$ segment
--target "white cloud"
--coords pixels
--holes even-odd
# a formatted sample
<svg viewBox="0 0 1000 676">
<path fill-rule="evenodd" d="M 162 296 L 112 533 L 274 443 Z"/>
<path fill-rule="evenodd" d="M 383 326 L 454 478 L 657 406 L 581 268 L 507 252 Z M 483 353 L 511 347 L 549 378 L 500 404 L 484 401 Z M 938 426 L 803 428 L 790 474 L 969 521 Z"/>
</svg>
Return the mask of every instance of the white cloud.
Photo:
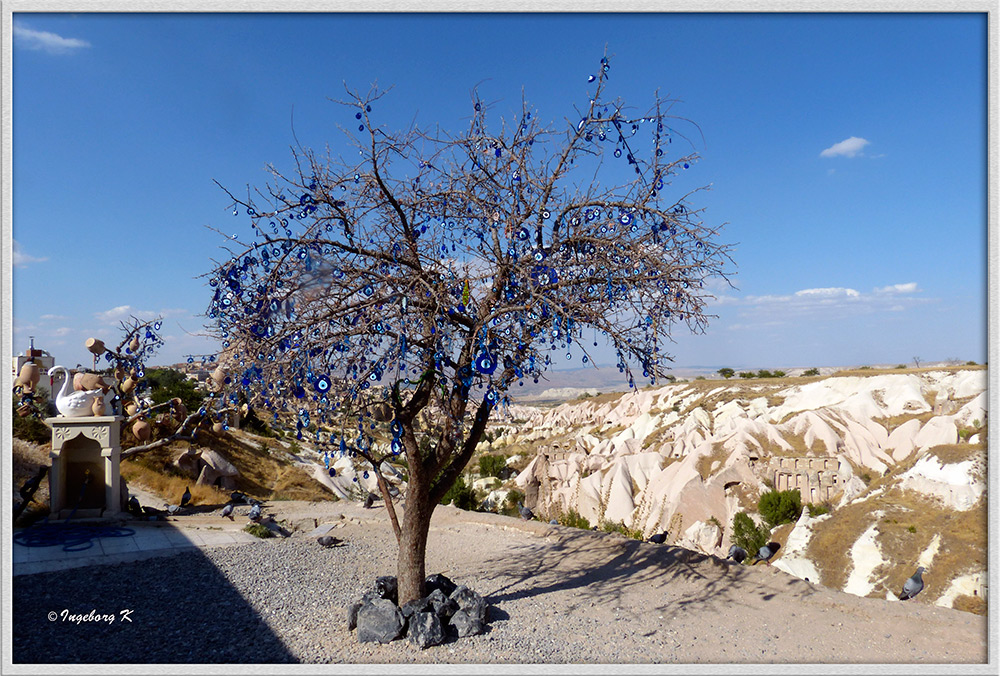
<svg viewBox="0 0 1000 676">
<path fill-rule="evenodd" d="M 93 314 L 97 320 L 105 324 L 116 324 L 121 321 L 134 317 L 143 321 L 151 320 L 158 317 L 162 318 L 173 317 L 189 317 L 191 314 L 188 310 L 179 308 L 170 308 L 157 311 L 136 309 L 130 305 L 121 305 L 105 311 Z"/>
<path fill-rule="evenodd" d="M 67 327 L 61 327 L 52 331 L 51 335 L 62 337 L 70 334 L 75 332 L 75 329 Z"/>
<path fill-rule="evenodd" d="M 834 157 L 838 156 L 853 157 L 859 155 L 864 147 L 871 142 L 863 138 L 852 136 L 824 150 L 820 154 L 821 157 Z"/>
<path fill-rule="evenodd" d="M 873 291 L 877 294 L 905 294 L 914 293 L 919 290 L 916 282 L 909 282 L 911 283 L 897 284 L 877 288 Z"/>
<path fill-rule="evenodd" d="M 69 318 L 62 315 L 50 314 L 44 314 L 39 317 L 39 319 L 46 320 L 65 320 Z"/>
<path fill-rule="evenodd" d="M 77 49 L 91 47 L 90 43 L 76 38 L 66 38 L 51 32 L 33 30 L 20 24 L 14 24 L 13 29 L 13 35 L 16 45 L 27 49 L 44 51 L 50 54 L 63 54 Z"/>
<path fill-rule="evenodd" d="M 795 296 L 799 297 L 824 298 L 832 298 L 841 297 L 856 298 L 860 295 L 856 290 L 848 288 L 833 287 L 827 288 L 806 289 L 795 292 Z"/>
<path fill-rule="evenodd" d="M 47 261 L 48 257 L 36 257 L 24 253 L 16 240 L 12 240 L 12 261 L 14 266 L 19 267 L 26 267 L 30 264 Z"/>
</svg>

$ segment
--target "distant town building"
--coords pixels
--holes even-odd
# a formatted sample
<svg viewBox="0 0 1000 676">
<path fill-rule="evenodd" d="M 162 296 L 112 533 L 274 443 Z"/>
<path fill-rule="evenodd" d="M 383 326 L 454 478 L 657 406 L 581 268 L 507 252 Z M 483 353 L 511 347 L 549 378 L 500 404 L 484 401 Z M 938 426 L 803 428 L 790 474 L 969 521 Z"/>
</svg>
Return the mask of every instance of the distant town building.
<svg viewBox="0 0 1000 676">
<path fill-rule="evenodd" d="M 16 379 L 23 365 L 30 361 L 37 365 L 41 374 L 39 385 L 46 387 L 48 392 L 49 401 L 55 402 L 56 395 L 62 386 L 63 380 L 62 372 L 50 377 L 47 372 L 55 365 L 54 357 L 46 351 L 35 348 L 33 335 L 31 336 L 29 348 L 22 354 L 17 355 L 12 358 L 12 377 Z"/>
</svg>

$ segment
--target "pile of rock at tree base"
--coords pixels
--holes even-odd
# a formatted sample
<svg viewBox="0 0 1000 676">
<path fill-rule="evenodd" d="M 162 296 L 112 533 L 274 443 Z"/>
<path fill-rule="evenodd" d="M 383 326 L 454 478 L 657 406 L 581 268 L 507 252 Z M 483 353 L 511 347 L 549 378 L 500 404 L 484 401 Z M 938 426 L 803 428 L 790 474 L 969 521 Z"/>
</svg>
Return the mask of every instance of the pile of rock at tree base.
<svg viewBox="0 0 1000 676">
<path fill-rule="evenodd" d="M 365 593 L 359 602 L 352 605 L 348 611 L 348 630 L 357 629 L 358 642 L 388 643 L 404 636 L 421 649 L 443 643 L 448 635 L 463 637 L 481 633 L 484 629 L 487 605 L 479 594 L 463 585 L 457 585 L 442 574 L 434 574 L 425 579 L 426 597 L 398 605 L 397 580 L 392 576 L 376 577 L 374 588 Z"/>
</svg>

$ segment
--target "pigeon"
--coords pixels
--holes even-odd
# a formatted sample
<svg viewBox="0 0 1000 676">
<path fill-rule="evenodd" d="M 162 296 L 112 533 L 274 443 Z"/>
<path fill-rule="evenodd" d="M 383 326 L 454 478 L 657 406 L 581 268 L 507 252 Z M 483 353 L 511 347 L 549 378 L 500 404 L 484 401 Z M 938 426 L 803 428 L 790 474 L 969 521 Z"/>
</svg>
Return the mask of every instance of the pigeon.
<svg viewBox="0 0 1000 676">
<path fill-rule="evenodd" d="M 333 536 L 328 535 L 324 535 L 317 538 L 317 542 L 324 547 L 328 548 L 333 546 L 337 546 L 343 542 L 342 540 Z"/>
<path fill-rule="evenodd" d="M 529 509 L 523 506 L 522 502 L 518 502 L 518 508 L 522 519 L 526 520 L 531 520 L 534 516 L 533 512 Z"/>
<path fill-rule="evenodd" d="M 648 541 L 653 543 L 660 544 L 664 544 L 668 535 L 668 531 L 664 531 L 660 533 L 655 534 L 650 537 Z"/>
<path fill-rule="evenodd" d="M 558 525 L 558 523 L 559 523 L 557 519 L 551 519 L 549 522 L 550 525 Z"/>
<path fill-rule="evenodd" d="M 770 565 L 769 561 L 777 552 L 781 545 L 776 542 L 770 542 L 758 549 L 758 552 L 752 565 L 756 565 L 758 562 L 763 561 L 769 566 Z"/>
<path fill-rule="evenodd" d="M 375 501 L 378 497 L 373 493 L 369 492 L 365 499 L 364 506 L 367 510 L 368 509 L 372 508 Z"/>
<path fill-rule="evenodd" d="M 223 508 L 221 512 L 221 516 L 228 518 L 232 521 L 234 518 L 233 516 L 234 506 L 232 502 L 226 504 Z"/>
<path fill-rule="evenodd" d="M 239 491 L 235 491 L 230 494 L 231 502 L 236 503 L 248 503 L 251 501 L 246 494 Z"/>
<path fill-rule="evenodd" d="M 190 502 L 192 497 L 190 491 L 189 487 L 186 487 L 185 491 L 181 498 L 180 504 L 181 508 L 187 506 Z"/>
<path fill-rule="evenodd" d="M 899 600 L 903 601 L 914 598 L 923 588 L 924 584 L 922 578 L 922 574 L 925 568 L 920 566 L 912 576 L 906 580 L 900 593 Z"/>
<path fill-rule="evenodd" d="M 171 516 L 176 515 L 180 513 L 181 509 L 180 505 L 170 505 L 165 509 Z"/>
<path fill-rule="evenodd" d="M 248 514 L 249 519 L 254 522 L 259 522 L 261 518 L 262 512 L 260 502 L 253 505 Z"/>
<path fill-rule="evenodd" d="M 140 517 L 144 515 L 143 510 L 136 496 L 131 496 L 128 502 L 128 509 L 131 514 L 135 516 Z"/>
<path fill-rule="evenodd" d="M 747 558 L 747 553 L 745 549 L 734 544 L 730 547 L 727 559 L 732 559 L 738 564 L 743 562 Z"/>
</svg>

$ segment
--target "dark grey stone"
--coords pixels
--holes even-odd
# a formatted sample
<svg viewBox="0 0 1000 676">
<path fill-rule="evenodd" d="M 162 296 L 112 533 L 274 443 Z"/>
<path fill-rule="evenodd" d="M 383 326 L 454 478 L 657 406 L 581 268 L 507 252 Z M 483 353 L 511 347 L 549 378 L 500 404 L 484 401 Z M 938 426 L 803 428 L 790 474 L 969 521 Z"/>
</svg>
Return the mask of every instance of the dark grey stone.
<svg viewBox="0 0 1000 676">
<path fill-rule="evenodd" d="M 457 587 L 450 597 L 456 604 L 459 610 L 464 611 L 481 623 L 485 621 L 486 613 L 486 603 L 482 596 L 473 590 L 463 585 Z"/>
<path fill-rule="evenodd" d="M 436 614 L 443 620 L 447 621 L 459 609 L 457 603 L 452 599 L 447 596 L 439 589 L 436 589 L 426 597 L 431 604 Z"/>
<path fill-rule="evenodd" d="M 439 645 L 444 641 L 445 637 L 444 627 L 439 617 L 431 612 L 415 612 L 409 620 L 408 639 L 422 649 L 432 645 Z"/>
<path fill-rule="evenodd" d="M 433 612 L 433 607 L 430 601 L 426 597 L 424 598 L 409 601 L 400 606 L 401 610 L 405 618 L 410 618 L 413 614 L 421 612 Z"/>
<path fill-rule="evenodd" d="M 377 599 L 361 607 L 357 614 L 357 627 L 358 641 L 362 643 L 369 642 L 388 643 L 400 637 L 405 629 L 405 619 L 399 608 L 391 601 L 387 599 Z"/>
<path fill-rule="evenodd" d="M 355 603 L 350 606 L 348 610 L 348 630 L 352 631 L 356 628 L 357 624 L 358 611 L 359 611 L 363 604 L 364 603 Z"/>
<path fill-rule="evenodd" d="M 424 588 L 425 594 L 429 594 L 435 589 L 440 589 L 446 596 L 450 596 L 457 587 L 456 583 L 442 574 L 439 573 L 430 575 L 425 579 Z"/>
<path fill-rule="evenodd" d="M 472 614 L 470 611 L 462 610 L 457 610 L 451 618 L 450 624 L 457 632 L 458 637 L 465 637 L 481 633 L 483 628 L 483 622 Z"/>
<path fill-rule="evenodd" d="M 374 589 L 377 595 L 381 598 L 390 600 L 394 603 L 398 603 L 398 585 L 396 577 L 392 576 L 381 576 L 376 578 Z"/>
</svg>

